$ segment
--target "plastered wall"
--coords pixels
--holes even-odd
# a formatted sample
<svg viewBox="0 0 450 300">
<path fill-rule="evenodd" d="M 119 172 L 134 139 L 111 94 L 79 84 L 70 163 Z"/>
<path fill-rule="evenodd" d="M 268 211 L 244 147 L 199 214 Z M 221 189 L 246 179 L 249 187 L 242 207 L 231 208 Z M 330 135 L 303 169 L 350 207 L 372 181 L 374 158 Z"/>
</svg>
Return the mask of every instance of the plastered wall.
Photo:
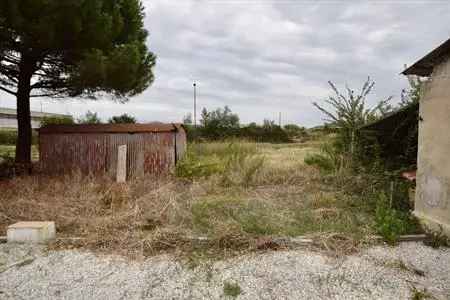
<svg viewBox="0 0 450 300">
<path fill-rule="evenodd" d="M 430 227 L 435 230 L 442 228 L 444 233 L 450 236 L 450 59 L 446 59 L 443 63 L 435 67 L 432 75 L 424 88 L 420 104 L 419 136 L 418 147 L 418 163 L 417 184 L 415 206 L 415 214 L 425 222 Z"/>
</svg>

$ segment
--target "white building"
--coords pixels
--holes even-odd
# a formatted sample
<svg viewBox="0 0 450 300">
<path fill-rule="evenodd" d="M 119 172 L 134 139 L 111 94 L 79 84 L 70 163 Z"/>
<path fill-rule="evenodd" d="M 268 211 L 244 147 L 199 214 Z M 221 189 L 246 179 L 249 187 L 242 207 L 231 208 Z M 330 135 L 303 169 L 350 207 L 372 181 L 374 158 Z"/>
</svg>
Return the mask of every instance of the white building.
<svg viewBox="0 0 450 300">
<path fill-rule="evenodd" d="M 17 119 L 17 113 L 16 109 L 6 108 L 0 108 L 0 128 L 18 128 Z M 40 127 L 41 120 L 45 117 L 71 117 L 68 115 L 59 114 L 51 113 L 39 112 L 31 111 L 31 124 L 33 129 L 36 129 Z"/>
</svg>

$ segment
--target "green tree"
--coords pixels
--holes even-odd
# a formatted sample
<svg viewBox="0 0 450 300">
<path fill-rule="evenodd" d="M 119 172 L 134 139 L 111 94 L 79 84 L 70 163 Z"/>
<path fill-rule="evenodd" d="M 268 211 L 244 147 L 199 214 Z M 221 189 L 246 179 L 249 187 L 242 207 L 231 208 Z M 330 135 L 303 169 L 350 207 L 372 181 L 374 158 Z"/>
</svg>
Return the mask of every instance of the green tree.
<svg viewBox="0 0 450 300">
<path fill-rule="evenodd" d="M 201 120 L 203 135 L 208 138 L 216 139 L 236 135 L 238 132 L 240 127 L 239 120 L 239 116 L 231 111 L 231 110 L 227 105 L 223 109 L 219 108 L 213 111 L 208 112 L 206 108 L 203 108 L 201 115 Z"/>
<path fill-rule="evenodd" d="M 403 89 L 401 93 L 401 100 L 398 107 L 402 108 L 410 105 L 413 104 L 419 103 L 419 102 L 421 95 L 422 88 L 425 82 L 424 80 L 417 76 L 411 75 L 412 76 L 408 76 L 408 78 L 409 88 Z"/>
<path fill-rule="evenodd" d="M 114 116 L 108 120 L 108 123 L 113 124 L 135 124 L 136 122 L 136 118 L 132 116 L 125 113 L 126 114 L 123 114 L 118 116 Z"/>
<path fill-rule="evenodd" d="M 292 138 L 298 138 L 303 137 L 307 135 L 306 130 L 304 127 L 301 127 L 295 124 L 285 124 L 283 128 L 286 132 L 289 137 Z"/>
<path fill-rule="evenodd" d="M 337 127 L 340 139 L 341 151 L 349 153 L 353 158 L 357 142 L 357 132 L 361 126 L 369 122 L 377 119 L 392 111 L 392 107 L 389 103 L 392 97 L 380 101 L 372 108 L 367 108 L 366 98 L 373 88 L 376 83 L 368 77 L 362 87 L 360 92 L 358 93 L 346 86 L 346 93 L 341 93 L 331 81 L 328 82 L 335 95 L 330 96 L 324 102 L 332 108 L 326 108 L 315 102 L 312 104 L 319 109 L 326 117 L 325 121 L 330 123 Z"/>
<path fill-rule="evenodd" d="M 192 115 L 191 113 L 187 113 L 183 118 L 182 123 L 185 125 L 192 125 L 193 123 L 192 119 Z"/>
<path fill-rule="evenodd" d="M 80 117 L 77 121 L 78 124 L 101 124 L 102 122 L 101 120 L 96 112 L 95 113 L 88 110 L 85 115 Z"/>
<path fill-rule="evenodd" d="M 122 101 L 145 90 L 153 81 L 152 69 L 156 59 L 153 53 L 149 52 L 146 45 L 147 31 L 143 28 L 144 10 L 140 0 L 1 0 L 0 4 L 0 90 L 16 97 L 18 114 L 18 137 L 16 149 L 16 163 L 29 165 L 31 161 L 31 138 L 30 97 L 84 97 L 93 99 L 102 94 L 112 95 L 115 100 Z"/>
</svg>

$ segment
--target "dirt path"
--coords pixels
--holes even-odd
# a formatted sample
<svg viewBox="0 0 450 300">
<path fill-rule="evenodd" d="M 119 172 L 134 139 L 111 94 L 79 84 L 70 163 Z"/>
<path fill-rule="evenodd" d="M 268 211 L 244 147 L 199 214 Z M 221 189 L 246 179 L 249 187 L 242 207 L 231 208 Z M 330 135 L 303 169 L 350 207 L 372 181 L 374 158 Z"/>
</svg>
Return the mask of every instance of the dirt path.
<svg viewBox="0 0 450 300">
<path fill-rule="evenodd" d="M 450 249 L 442 249 L 436 250 L 411 241 L 394 248 L 388 247 L 374 247 L 359 254 L 340 259 L 335 259 L 307 251 L 283 251 L 248 255 L 191 269 L 168 256 L 153 257 L 142 262 L 129 262 L 121 258 L 113 257 L 99 257 L 86 252 L 72 251 L 52 251 L 47 253 L 39 249 L 16 245 L 0 244 L 0 299 L 203 299 L 221 299 L 232 298 L 231 294 L 239 294 L 236 299 L 411 299 L 414 290 L 423 291 L 426 287 L 427 293 L 439 299 L 450 299 Z"/>
</svg>

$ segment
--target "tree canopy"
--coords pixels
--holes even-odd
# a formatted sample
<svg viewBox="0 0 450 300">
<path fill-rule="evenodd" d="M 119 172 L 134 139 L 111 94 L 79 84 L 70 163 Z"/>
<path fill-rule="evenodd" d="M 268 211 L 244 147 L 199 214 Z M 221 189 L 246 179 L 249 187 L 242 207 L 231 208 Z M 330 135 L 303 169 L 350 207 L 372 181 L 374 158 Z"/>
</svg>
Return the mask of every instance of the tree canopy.
<svg viewBox="0 0 450 300">
<path fill-rule="evenodd" d="M 346 93 L 341 93 L 335 85 L 330 81 L 328 82 L 333 92 L 333 94 L 323 101 L 331 108 L 326 108 L 314 101 L 313 105 L 321 111 L 326 117 L 325 121 L 334 124 L 339 130 L 340 139 L 343 151 L 348 151 L 353 155 L 356 144 L 356 134 L 360 127 L 370 122 L 381 118 L 385 115 L 393 110 L 390 103 L 392 96 L 380 101 L 374 106 L 369 109 L 366 100 L 376 83 L 368 77 L 358 94 L 346 85 Z"/>
<path fill-rule="evenodd" d="M 108 123 L 113 124 L 132 124 L 136 123 L 136 118 L 131 115 L 125 113 L 123 114 L 118 116 L 114 116 L 108 120 Z"/>
<path fill-rule="evenodd" d="M 0 90 L 13 95 L 17 98 L 19 135 L 15 161 L 30 162 L 30 141 L 31 131 L 29 109 L 29 97 L 84 97 L 92 99 L 105 94 L 112 95 L 117 101 L 126 101 L 129 97 L 142 92 L 152 83 L 154 78 L 152 70 L 156 59 L 154 54 L 148 50 L 146 43 L 148 34 L 144 27 L 144 10 L 140 0 L 1 0 L 0 5 Z"/>
<path fill-rule="evenodd" d="M 88 110 L 85 115 L 81 116 L 77 119 L 77 123 L 80 124 L 102 124 L 102 121 L 97 112 L 93 112 L 89 110 Z"/>
<path fill-rule="evenodd" d="M 153 75 L 151 69 L 155 62 L 155 56 L 148 51 L 145 42 L 148 33 L 143 27 L 143 8 L 139 0 L 79 0 L 75 1 L 63 0 L 3 0 L 0 4 L 0 77 L 1 89 L 13 95 L 17 95 L 20 71 L 27 66 L 33 78 L 33 83 L 30 87 L 33 96 L 83 96 L 96 97 L 95 93 L 103 91 L 122 99 L 141 92 L 153 81 Z"/>
</svg>

